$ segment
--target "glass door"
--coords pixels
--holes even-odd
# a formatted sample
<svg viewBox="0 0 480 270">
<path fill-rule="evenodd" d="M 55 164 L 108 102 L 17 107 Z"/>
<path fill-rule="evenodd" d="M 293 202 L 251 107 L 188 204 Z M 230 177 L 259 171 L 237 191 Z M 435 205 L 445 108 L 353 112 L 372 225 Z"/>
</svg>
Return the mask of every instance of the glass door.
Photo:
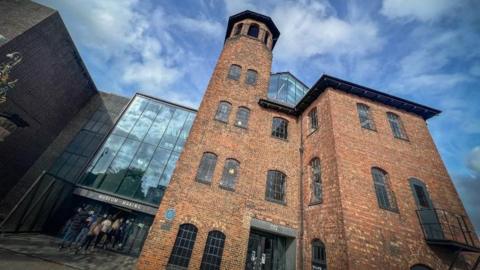
<svg viewBox="0 0 480 270">
<path fill-rule="evenodd" d="M 248 270 L 281 270 L 285 268 L 285 238 L 261 232 L 253 231 L 250 234 L 245 269 Z"/>
<path fill-rule="evenodd" d="M 410 179 L 410 183 L 417 207 L 417 212 L 423 228 L 425 236 L 428 240 L 440 240 L 444 239 L 442 228 L 438 218 L 437 213 L 430 198 L 429 194 L 425 185 L 422 181 L 414 178 Z"/>
</svg>

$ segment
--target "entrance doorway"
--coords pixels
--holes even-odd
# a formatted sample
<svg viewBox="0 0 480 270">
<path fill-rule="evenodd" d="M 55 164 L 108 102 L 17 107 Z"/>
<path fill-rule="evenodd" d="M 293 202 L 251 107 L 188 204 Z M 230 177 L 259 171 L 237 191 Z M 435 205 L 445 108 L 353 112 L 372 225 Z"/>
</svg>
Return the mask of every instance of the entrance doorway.
<svg viewBox="0 0 480 270">
<path fill-rule="evenodd" d="M 285 268 L 286 238 L 268 233 L 253 230 L 250 232 L 247 255 L 245 266 L 245 270 L 284 270 Z"/>
<path fill-rule="evenodd" d="M 116 220 L 122 220 L 123 225 L 121 234 L 119 234 L 117 239 L 113 238 L 106 246 L 107 249 L 117 252 L 134 256 L 138 256 L 140 253 L 148 233 L 150 227 L 153 222 L 153 216 L 113 205 L 77 196 L 75 206 L 73 209 L 72 214 L 73 216 L 75 210 L 79 207 L 93 211 L 97 217 L 101 217 L 105 218 L 110 216 L 112 223 Z M 67 223 L 68 218 L 65 222 Z"/>
</svg>

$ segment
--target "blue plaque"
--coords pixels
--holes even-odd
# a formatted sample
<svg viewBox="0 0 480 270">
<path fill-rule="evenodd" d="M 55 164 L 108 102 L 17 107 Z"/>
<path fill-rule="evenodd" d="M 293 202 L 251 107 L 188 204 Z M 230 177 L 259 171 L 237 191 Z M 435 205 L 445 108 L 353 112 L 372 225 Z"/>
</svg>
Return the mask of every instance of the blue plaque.
<svg viewBox="0 0 480 270">
<path fill-rule="evenodd" d="M 165 217 L 167 221 L 172 221 L 174 219 L 175 215 L 176 214 L 175 209 L 171 208 L 167 210 L 165 214 Z"/>
</svg>

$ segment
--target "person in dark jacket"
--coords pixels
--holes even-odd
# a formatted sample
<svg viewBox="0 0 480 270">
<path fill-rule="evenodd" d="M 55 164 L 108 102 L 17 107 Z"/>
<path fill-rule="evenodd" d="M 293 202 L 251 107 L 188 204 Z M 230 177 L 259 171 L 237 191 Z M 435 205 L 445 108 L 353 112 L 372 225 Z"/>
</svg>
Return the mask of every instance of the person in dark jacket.
<svg viewBox="0 0 480 270">
<path fill-rule="evenodd" d="M 67 230 L 61 243 L 60 248 L 61 249 L 67 246 L 69 247 L 76 238 L 82 228 L 88 217 L 89 216 L 87 211 L 86 211 L 81 207 L 77 209 L 77 213 L 73 216 L 70 222 L 70 224 Z"/>
</svg>

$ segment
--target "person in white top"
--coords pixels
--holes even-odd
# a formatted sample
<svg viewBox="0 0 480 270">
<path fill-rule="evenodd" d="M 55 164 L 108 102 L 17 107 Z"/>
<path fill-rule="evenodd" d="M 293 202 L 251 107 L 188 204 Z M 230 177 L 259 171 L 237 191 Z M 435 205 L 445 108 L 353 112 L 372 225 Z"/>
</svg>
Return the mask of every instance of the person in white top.
<svg viewBox="0 0 480 270">
<path fill-rule="evenodd" d="M 98 235 L 94 245 L 94 247 L 98 247 L 97 246 L 101 241 L 110 231 L 112 227 L 112 216 L 110 215 L 108 215 L 105 220 L 101 223 L 101 229 L 99 235 Z M 107 241 L 105 240 L 102 246 L 104 248 Z"/>
</svg>

